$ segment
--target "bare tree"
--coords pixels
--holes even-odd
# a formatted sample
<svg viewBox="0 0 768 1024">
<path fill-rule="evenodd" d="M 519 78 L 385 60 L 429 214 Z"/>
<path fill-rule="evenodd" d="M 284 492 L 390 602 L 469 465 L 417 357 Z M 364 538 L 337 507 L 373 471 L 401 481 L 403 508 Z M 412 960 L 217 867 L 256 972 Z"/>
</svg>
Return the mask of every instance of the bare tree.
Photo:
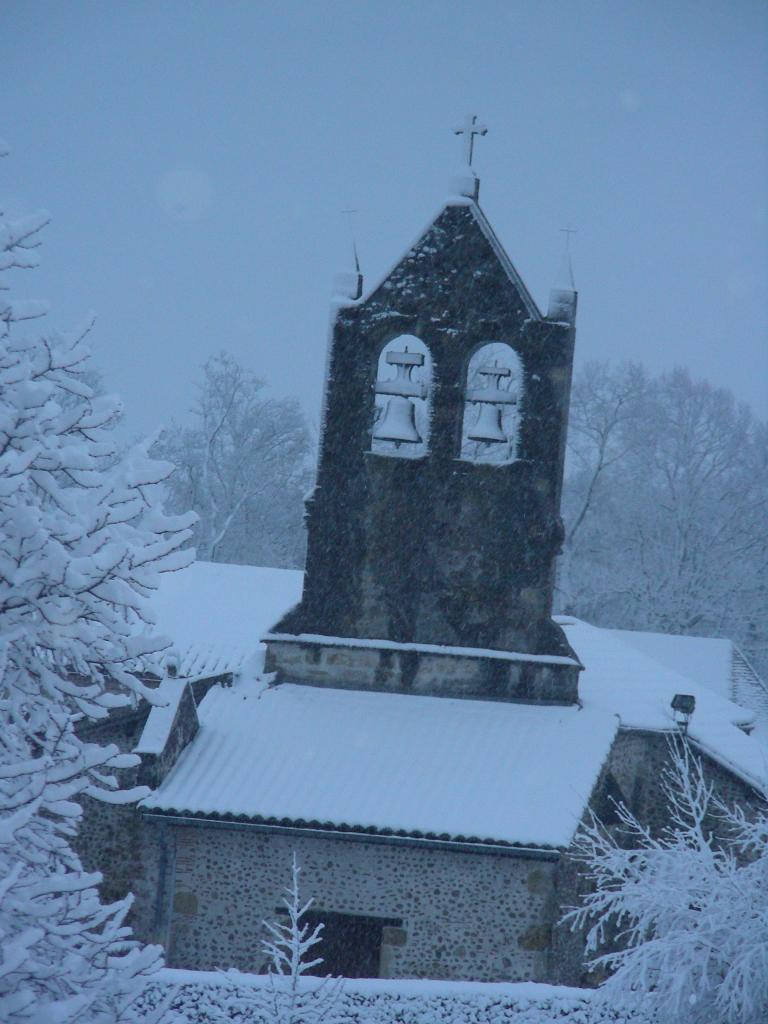
<svg viewBox="0 0 768 1024">
<path fill-rule="evenodd" d="M 683 370 L 662 377 L 651 416 L 637 426 L 642 440 L 635 461 L 639 478 L 648 482 L 651 500 L 642 507 L 632 506 L 629 521 L 637 550 L 628 589 L 635 604 L 645 606 L 647 619 L 668 631 L 692 632 L 702 627 L 719 634 L 733 625 L 734 613 L 745 618 L 759 610 L 760 592 L 768 570 L 768 468 L 765 426 L 756 422 L 745 405 L 739 406 L 728 392 L 691 379 Z"/>
<path fill-rule="evenodd" d="M 306 918 L 314 903 L 313 899 L 303 900 L 300 891 L 301 868 L 295 850 L 291 862 L 291 880 L 283 892 L 281 917 L 275 922 L 263 921 L 266 936 L 261 945 L 266 959 L 266 984 L 261 988 L 239 986 L 236 977 L 228 974 L 230 1007 L 245 1019 L 255 1019 L 272 1024 L 346 1024 L 350 1017 L 343 1012 L 344 979 L 331 977 L 309 978 L 324 962 L 319 953 L 324 925 L 320 923 L 312 925 Z"/>
<path fill-rule="evenodd" d="M 584 586 L 585 580 L 582 573 L 572 574 L 571 565 L 574 553 L 578 553 L 578 536 L 588 517 L 599 514 L 610 493 L 610 471 L 640 444 L 635 426 L 642 416 L 650 391 L 650 385 L 643 368 L 638 364 L 626 363 L 613 370 L 607 363 L 591 362 L 574 381 L 571 397 L 568 438 L 568 465 L 567 484 L 564 495 L 566 526 L 563 555 L 559 568 L 559 584 L 565 604 L 571 604 L 577 599 L 572 589 Z"/>
<path fill-rule="evenodd" d="M 766 427 L 726 391 L 693 379 L 682 369 L 649 381 L 640 367 L 591 366 L 575 382 L 564 512 L 567 524 L 565 552 L 560 575 L 560 599 L 563 609 L 603 625 L 725 635 L 749 645 L 765 636 L 768 619 L 768 594 L 765 581 L 768 570 L 768 451 Z"/>
<path fill-rule="evenodd" d="M 171 480 L 172 507 L 195 509 L 200 517 L 195 541 L 199 558 L 206 560 L 291 566 L 301 565 L 304 545 L 302 499 L 311 478 L 308 460 L 310 440 L 307 424 L 295 399 L 274 399 L 265 395 L 265 383 L 224 351 L 206 362 L 198 400 L 192 411 L 193 423 L 187 426 L 174 425 L 163 434 L 153 451 L 175 463 L 176 470 Z"/>
<path fill-rule="evenodd" d="M 627 363 L 613 371 L 606 363 L 592 362 L 586 366 L 574 383 L 571 396 L 568 445 L 574 471 L 572 479 L 579 484 L 572 486 L 573 511 L 566 538 L 567 543 L 573 544 L 585 518 L 592 508 L 596 493 L 605 473 L 638 445 L 637 431 L 632 428 L 642 414 L 644 403 L 649 393 L 649 384 L 644 369 L 639 364 Z"/>
</svg>

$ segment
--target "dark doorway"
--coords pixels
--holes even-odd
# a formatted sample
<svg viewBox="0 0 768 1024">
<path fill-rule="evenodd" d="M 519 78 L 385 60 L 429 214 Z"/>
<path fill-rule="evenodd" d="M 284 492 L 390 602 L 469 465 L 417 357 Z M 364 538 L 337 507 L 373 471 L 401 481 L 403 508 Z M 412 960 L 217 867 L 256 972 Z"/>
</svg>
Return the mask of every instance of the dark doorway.
<svg viewBox="0 0 768 1024">
<path fill-rule="evenodd" d="M 401 927 L 400 919 L 389 919 L 311 910 L 305 914 L 303 920 L 313 929 L 319 922 L 324 925 L 321 944 L 311 951 L 323 957 L 323 963 L 309 973 L 324 976 L 329 974 L 349 978 L 375 978 L 379 976 L 379 967 L 383 928 L 388 927 Z"/>
</svg>

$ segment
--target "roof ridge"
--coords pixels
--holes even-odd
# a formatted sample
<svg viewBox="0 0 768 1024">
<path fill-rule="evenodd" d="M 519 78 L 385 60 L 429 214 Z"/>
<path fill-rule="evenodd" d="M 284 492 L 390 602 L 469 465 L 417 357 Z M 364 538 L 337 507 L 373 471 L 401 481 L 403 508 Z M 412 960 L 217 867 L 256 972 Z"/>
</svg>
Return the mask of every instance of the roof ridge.
<svg viewBox="0 0 768 1024">
<path fill-rule="evenodd" d="M 471 202 L 470 209 L 484 234 L 510 279 L 517 289 L 532 318 L 540 320 L 545 319 L 536 302 L 528 289 L 487 217 L 477 202 Z M 451 205 L 449 201 L 446 205 Z"/>
</svg>

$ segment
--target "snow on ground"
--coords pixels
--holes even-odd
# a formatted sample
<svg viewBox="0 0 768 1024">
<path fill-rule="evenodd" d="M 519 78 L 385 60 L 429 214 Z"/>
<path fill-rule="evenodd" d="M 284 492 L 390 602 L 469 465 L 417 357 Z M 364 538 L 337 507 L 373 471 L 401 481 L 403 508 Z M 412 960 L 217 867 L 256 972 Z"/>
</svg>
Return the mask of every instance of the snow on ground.
<svg viewBox="0 0 768 1024">
<path fill-rule="evenodd" d="M 549 847 L 569 844 L 617 730 L 616 716 L 594 709 L 535 706 L 332 689 L 287 684 L 266 688 L 247 677 L 231 688 L 213 688 L 200 705 L 201 731 L 164 783 L 142 805 L 147 809 L 206 814 L 231 814 L 263 819 L 301 821 L 366 830 L 387 830 Z"/>
</svg>

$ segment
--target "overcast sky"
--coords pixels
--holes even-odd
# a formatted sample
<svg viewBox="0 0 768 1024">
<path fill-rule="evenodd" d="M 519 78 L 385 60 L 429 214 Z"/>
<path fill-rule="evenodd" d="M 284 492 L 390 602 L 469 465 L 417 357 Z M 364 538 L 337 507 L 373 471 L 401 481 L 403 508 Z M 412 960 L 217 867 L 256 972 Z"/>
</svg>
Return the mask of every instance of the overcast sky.
<svg viewBox="0 0 768 1024">
<path fill-rule="evenodd" d="M 283 394 L 298 394 L 312 420 L 318 419 L 332 275 L 349 266 L 349 234 L 342 211 L 354 207 L 363 269 L 370 284 L 401 254 L 440 206 L 461 147 L 451 128 L 472 110 L 490 127 L 475 149 L 482 205 L 537 301 L 544 307 L 559 264 L 564 225 L 575 226 L 574 267 L 580 295 L 576 359 L 639 359 L 656 372 L 678 364 L 735 392 L 763 416 L 768 410 L 768 229 L 766 213 L 768 94 L 768 4 L 750 0 L 634 1 L 446 0 L 151 2 L 5 0 L 0 6 L 0 132 L 13 152 L 0 166 L 0 199 L 11 212 L 48 208 L 54 219 L 46 232 L 43 269 L 24 279 L 18 295 L 49 298 L 56 327 L 69 328 L 91 309 L 97 312 L 96 355 L 109 389 L 123 394 L 132 431 L 144 432 L 186 412 L 206 357 L 226 348 Z"/>
</svg>

